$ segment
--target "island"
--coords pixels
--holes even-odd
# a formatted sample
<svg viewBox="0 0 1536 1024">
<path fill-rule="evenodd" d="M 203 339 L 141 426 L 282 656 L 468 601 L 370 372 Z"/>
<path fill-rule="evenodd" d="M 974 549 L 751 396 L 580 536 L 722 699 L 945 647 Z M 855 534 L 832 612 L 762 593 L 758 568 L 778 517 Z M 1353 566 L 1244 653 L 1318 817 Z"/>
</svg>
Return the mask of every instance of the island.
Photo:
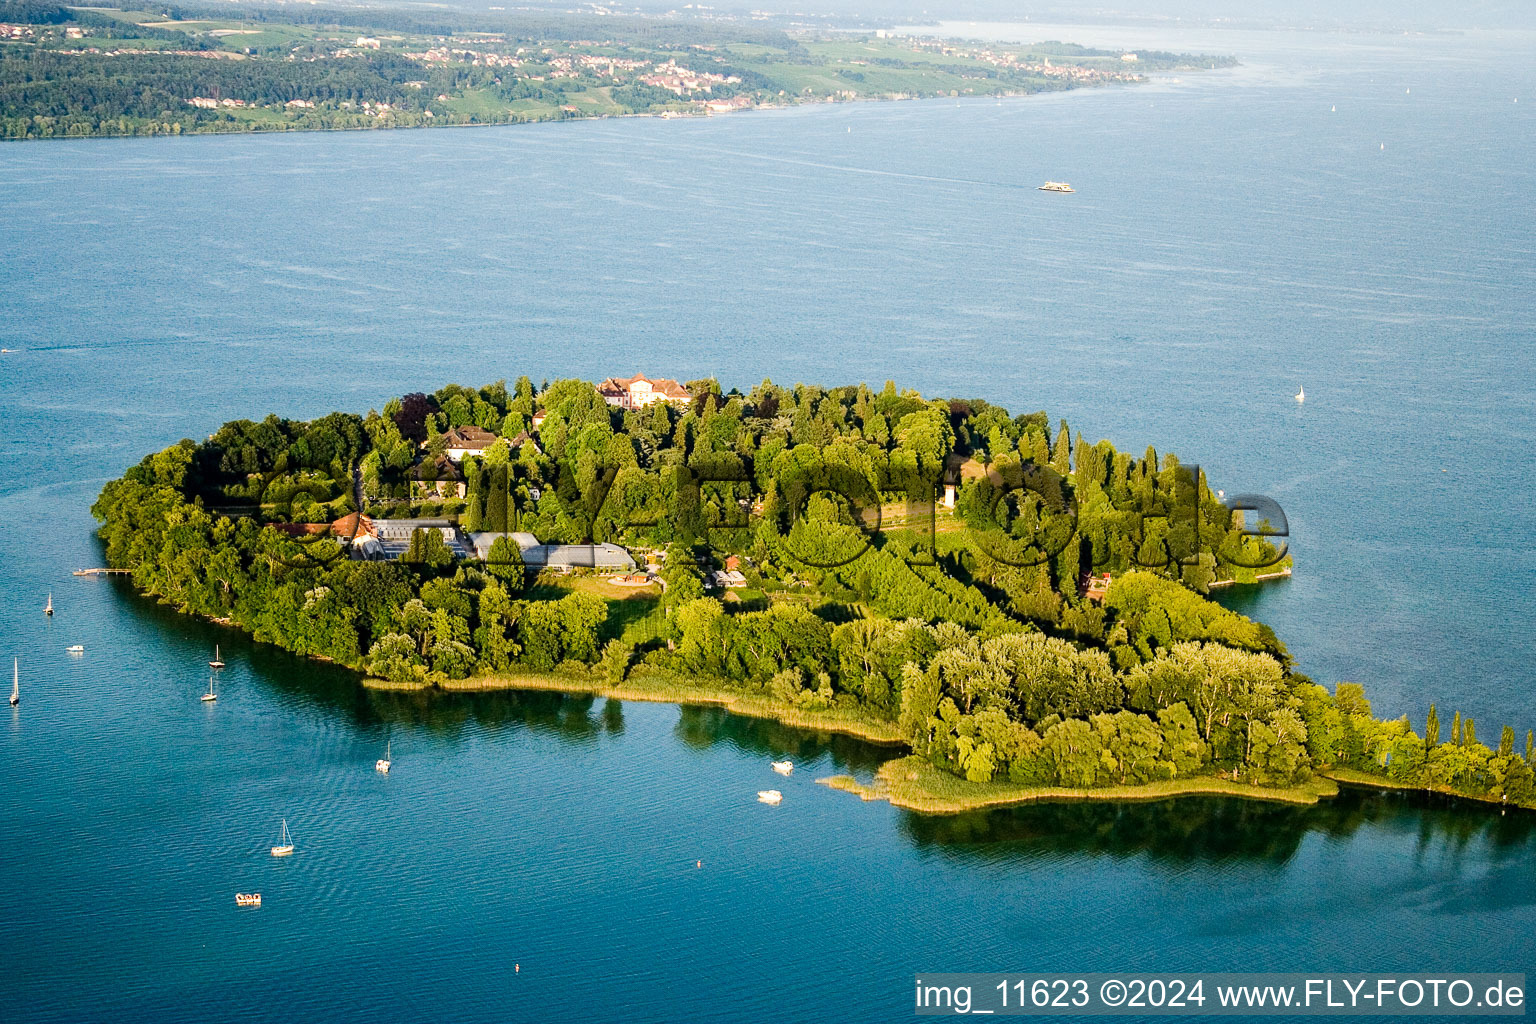
<svg viewBox="0 0 1536 1024">
<path fill-rule="evenodd" d="M 1515 807 L 1536 807 L 1533 736 L 1505 725 L 1486 746 L 1473 719 L 1428 708 L 1424 729 L 1375 716 L 1361 685 L 1340 683 L 1331 691 L 1300 673 L 1274 631 L 1213 601 L 1211 589 L 1290 574 L 1277 507 L 1213 492 L 1200 469 L 1150 447 L 1137 456 L 1036 413 L 1015 414 L 979 398 L 932 398 L 896 387 L 761 384 L 745 392 L 708 380 L 637 376 L 514 383 L 406 394 L 363 416 L 339 411 L 311 421 L 235 419 L 203 441 L 180 440 L 107 483 L 93 508 L 108 565 L 144 593 L 292 652 L 355 669 L 363 685 L 424 691 L 546 689 L 719 707 L 890 745 L 892 757 L 870 781 L 830 778 L 827 785 L 934 814 L 1038 799 L 1148 799 L 1200 792 L 1312 803 L 1346 783 L 1443 793 Z"/>
<path fill-rule="evenodd" d="M 443 8 L 241 4 L 65 6 L 41 0 L 0 0 L 0 138 L 13 139 L 499 124 L 624 115 L 717 115 L 753 108 L 848 100 L 1010 95 L 1141 82 L 1151 73 L 1231 66 L 1233 58 L 1096 49 L 1056 42 L 1022 46 L 898 36 L 886 30 L 848 33 L 803 15 L 731 18 L 704 8 L 653 18 L 533 11 L 457 11 Z"/>
</svg>

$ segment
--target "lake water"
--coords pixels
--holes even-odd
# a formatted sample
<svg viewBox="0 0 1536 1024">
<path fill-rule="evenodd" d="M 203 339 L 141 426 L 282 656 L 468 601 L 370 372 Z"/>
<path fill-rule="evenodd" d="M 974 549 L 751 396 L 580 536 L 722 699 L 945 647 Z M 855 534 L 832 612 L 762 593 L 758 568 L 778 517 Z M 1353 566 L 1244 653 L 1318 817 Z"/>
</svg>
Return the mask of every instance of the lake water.
<svg viewBox="0 0 1536 1024">
<path fill-rule="evenodd" d="M 874 769 L 880 750 L 711 713 L 541 695 L 436 698 L 362 693 L 352 678 L 159 610 L 116 582 L 68 575 L 99 560 L 87 507 L 103 481 L 146 452 L 240 416 L 360 410 L 442 382 L 647 372 L 727 383 L 884 381 L 1051 413 L 1136 453 L 1149 442 L 1205 466 L 1215 487 L 1273 495 L 1289 514 L 1298 571 L 1290 582 L 1230 599 L 1275 627 L 1309 675 L 1365 683 L 1382 712 L 1421 717 L 1431 701 L 1477 716 L 1483 735 L 1536 725 L 1531 684 L 1536 457 L 1536 230 L 1526 208 L 1536 189 L 1533 36 L 1379 37 L 1030 27 L 1021 34 L 1119 46 L 1237 53 L 1244 66 L 1136 88 L 1018 99 L 851 105 L 681 121 L 643 119 L 475 130 L 13 144 L 1 148 L 0 383 L 1 654 L 23 662 L 23 705 L 0 713 L 0 999 L 7 1020 L 383 1019 L 886 1020 L 908 1013 L 911 974 L 928 970 L 1520 970 L 1536 962 L 1533 819 L 1367 793 L 1308 810 L 1199 799 L 1147 806 L 1059 806 L 927 820 L 813 785 L 817 775 Z M 752 803 L 772 754 L 801 763 L 776 810 Z M 215 641 L 231 665 L 217 706 L 197 702 Z M 265 856 L 286 816 L 300 851 L 286 862 Z M 232 893 L 261 890 L 261 909 L 237 912 Z M 1036 192 L 1047 177 L 1075 184 L 1072 197 Z M 390 739 L 396 772 L 369 770 Z"/>
</svg>

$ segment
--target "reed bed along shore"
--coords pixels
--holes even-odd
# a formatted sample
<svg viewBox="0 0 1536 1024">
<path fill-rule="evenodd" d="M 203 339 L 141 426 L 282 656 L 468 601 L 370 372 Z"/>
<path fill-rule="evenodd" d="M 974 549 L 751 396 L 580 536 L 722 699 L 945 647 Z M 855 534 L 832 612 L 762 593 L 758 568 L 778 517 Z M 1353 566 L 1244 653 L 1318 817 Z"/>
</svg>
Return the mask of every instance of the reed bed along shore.
<svg viewBox="0 0 1536 1024">
<path fill-rule="evenodd" d="M 379 690 L 425 690 L 435 688 L 448 692 L 547 691 L 597 696 L 621 700 L 719 707 L 734 714 L 777 721 L 790 726 L 815 731 L 847 734 L 874 744 L 904 745 L 894 724 L 884 722 L 841 709 L 817 710 L 789 707 L 765 697 L 735 691 L 710 680 L 683 680 L 671 674 L 638 670 L 622 682 L 616 684 L 596 675 L 566 671 L 549 673 L 525 672 L 475 676 L 438 683 L 395 683 L 373 678 L 364 679 L 364 685 Z"/>
<path fill-rule="evenodd" d="M 856 794 L 865 801 L 885 800 L 898 807 L 924 813 L 943 814 L 1040 801 L 1091 800 L 1112 801 L 1153 800 L 1190 795 L 1221 795 L 1305 805 L 1336 795 L 1339 787 L 1333 780 L 1319 777 L 1291 787 L 1261 786 L 1214 776 L 1199 776 L 1139 784 L 1089 788 L 1023 785 L 1009 782 L 973 783 L 942 771 L 920 757 L 910 756 L 886 762 L 879 768 L 871 785 L 845 775 L 816 780 L 831 788 Z"/>
</svg>

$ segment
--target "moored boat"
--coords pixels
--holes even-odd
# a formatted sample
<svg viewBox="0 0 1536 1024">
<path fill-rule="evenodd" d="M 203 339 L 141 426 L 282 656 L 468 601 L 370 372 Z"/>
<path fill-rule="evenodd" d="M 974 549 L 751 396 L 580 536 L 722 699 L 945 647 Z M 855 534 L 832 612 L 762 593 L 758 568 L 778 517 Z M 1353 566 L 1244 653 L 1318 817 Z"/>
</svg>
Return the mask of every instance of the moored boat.
<svg viewBox="0 0 1536 1024">
<path fill-rule="evenodd" d="M 260 906 L 262 897 L 260 893 L 236 893 L 235 899 L 238 906 Z"/>
<path fill-rule="evenodd" d="M 271 855 L 275 857 L 283 857 L 291 855 L 295 848 L 290 836 L 284 818 L 281 828 L 280 843 L 271 848 Z"/>
<path fill-rule="evenodd" d="M 782 800 L 782 793 L 777 790 L 767 790 L 765 791 L 759 791 L 757 795 L 759 802 L 771 805 L 778 805 Z"/>
<path fill-rule="evenodd" d="M 788 777 L 792 773 L 794 766 L 790 760 L 784 760 L 771 762 L 772 769 L 777 773 Z"/>
<path fill-rule="evenodd" d="M 391 759 L 391 743 L 387 741 L 385 756 L 377 760 L 375 766 L 377 772 L 387 774 L 390 770 L 392 762 Z"/>
<path fill-rule="evenodd" d="M 225 662 L 221 659 L 219 647 L 216 643 L 215 655 L 214 659 L 209 662 L 210 667 L 217 669 L 221 669 L 225 666 Z"/>
<path fill-rule="evenodd" d="M 205 702 L 212 702 L 217 700 L 216 688 L 214 679 L 211 674 L 210 679 L 209 691 L 202 695 L 200 699 Z"/>
</svg>

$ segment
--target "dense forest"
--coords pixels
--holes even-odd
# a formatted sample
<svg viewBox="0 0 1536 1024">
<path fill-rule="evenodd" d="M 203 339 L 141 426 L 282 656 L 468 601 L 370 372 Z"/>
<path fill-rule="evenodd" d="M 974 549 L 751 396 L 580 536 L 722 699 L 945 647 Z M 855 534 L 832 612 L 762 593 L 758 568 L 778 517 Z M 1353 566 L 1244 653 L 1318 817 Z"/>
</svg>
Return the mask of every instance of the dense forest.
<svg viewBox="0 0 1536 1024">
<path fill-rule="evenodd" d="M 1149 448 L 1136 457 L 1036 413 L 1016 415 L 980 399 L 931 399 L 895 388 L 760 385 L 745 394 L 706 380 L 688 381 L 689 401 L 624 411 L 607 404 L 589 382 L 564 379 L 537 389 L 527 380 L 406 395 L 365 416 L 337 412 L 310 422 L 234 420 L 203 442 L 185 440 L 149 457 L 106 486 L 94 508 L 110 565 L 132 570 L 135 585 L 180 609 L 228 621 L 282 647 L 406 684 L 537 673 L 617 681 L 657 677 L 729 688 L 805 712 L 841 712 L 885 724 L 931 764 L 970 781 L 1090 787 L 1214 775 L 1282 788 L 1342 768 L 1398 783 L 1534 805 L 1532 736 L 1504 727 L 1493 747 L 1458 713 L 1444 736 L 1434 708 L 1420 734 L 1405 720 L 1378 721 L 1360 686 L 1341 683 L 1333 694 L 1297 672 L 1274 632 L 1208 599 L 1209 586 L 1287 562 L 1269 529 L 1218 500 L 1197 468 Z M 526 565 L 512 531 L 550 542 L 615 542 L 656 561 L 655 585 L 626 597 L 604 592 L 594 573 L 558 576 Z M 356 558 L 357 504 L 373 520 L 441 516 L 458 536 L 496 536 L 486 558 L 456 557 L 437 529 L 417 530 L 398 559 Z M 479 455 L 449 458 L 451 440 L 474 426 L 495 436 Z M 711 582 L 717 565 L 740 565 L 744 584 L 722 591 Z"/>
</svg>

